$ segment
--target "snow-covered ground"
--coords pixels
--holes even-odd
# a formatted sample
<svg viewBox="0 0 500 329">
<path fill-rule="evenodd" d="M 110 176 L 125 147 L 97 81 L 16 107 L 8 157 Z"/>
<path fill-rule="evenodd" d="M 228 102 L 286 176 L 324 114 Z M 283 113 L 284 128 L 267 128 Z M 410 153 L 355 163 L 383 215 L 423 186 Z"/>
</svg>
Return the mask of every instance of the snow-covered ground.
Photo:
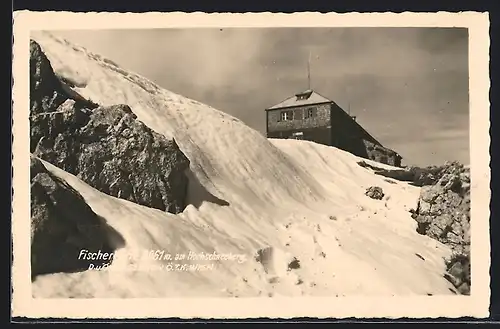
<svg viewBox="0 0 500 329">
<path fill-rule="evenodd" d="M 128 104 L 139 119 L 156 132 L 174 138 L 191 162 L 192 182 L 199 181 L 201 186 L 193 183 L 189 191 L 189 205 L 182 214 L 173 215 L 106 195 L 94 189 L 73 176 L 45 162 L 47 168 L 79 191 L 94 211 L 123 236 L 126 245 L 116 252 L 115 261 L 107 270 L 67 274 L 53 274 L 38 277 L 33 284 L 33 296 L 58 297 L 175 297 L 224 296 L 252 297 L 261 296 L 315 296 L 441 294 L 452 294 L 452 285 L 443 277 L 444 267 L 443 257 L 449 255 L 449 248 L 416 232 L 416 223 L 407 211 L 416 205 L 419 189 L 402 182 L 393 182 L 357 165 L 358 158 L 344 151 L 310 142 L 290 140 L 269 140 L 239 120 L 214 108 L 163 89 L 142 77 L 118 67 L 99 56 L 45 33 L 38 32 L 31 37 L 40 44 L 57 74 L 73 82 L 75 91 L 101 105 Z M 169 265 L 169 260 L 150 260 L 133 272 L 126 256 L 143 250 L 163 250 L 169 254 L 208 253 L 230 253 L 240 255 L 240 261 L 203 262 L 215 266 L 196 271 L 152 270 L 151 263 Z M 386 194 L 383 200 L 372 200 L 363 193 L 372 185 L 381 186 Z M 301 263 L 299 268 L 286 270 L 295 257 Z M 204 263 L 183 260 L 177 263 Z M 207 191 L 217 198 L 207 198 Z M 255 258 L 260 249 L 260 260 Z"/>
</svg>

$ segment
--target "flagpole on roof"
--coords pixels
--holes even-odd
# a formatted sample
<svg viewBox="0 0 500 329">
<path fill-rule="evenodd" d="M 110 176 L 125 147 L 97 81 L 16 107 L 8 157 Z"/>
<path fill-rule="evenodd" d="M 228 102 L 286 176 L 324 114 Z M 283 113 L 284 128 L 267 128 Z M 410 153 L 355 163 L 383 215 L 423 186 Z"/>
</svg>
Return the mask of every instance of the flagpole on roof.
<svg viewBox="0 0 500 329">
<path fill-rule="evenodd" d="M 311 53 L 311 51 L 309 51 L 308 64 L 308 90 L 312 89 L 311 88 L 311 84 L 310 69 Z"/>
<path fill-rule="evenodd" d="M 350 117 L 351 115 L 351 103 L 350 105 L 351 99 L 350 90 L 350 86 L 346 86 L 346 91 L 348 102 L 348 113 Z"/>
</svg>

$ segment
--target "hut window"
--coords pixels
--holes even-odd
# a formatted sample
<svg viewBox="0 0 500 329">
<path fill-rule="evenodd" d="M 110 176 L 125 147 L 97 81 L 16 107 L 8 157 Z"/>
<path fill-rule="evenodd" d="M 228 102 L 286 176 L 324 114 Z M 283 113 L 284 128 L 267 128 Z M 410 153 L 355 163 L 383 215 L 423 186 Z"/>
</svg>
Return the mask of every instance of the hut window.
<svg viewBox="0 0 500 329">
<path fill-rule="evenodd" d="M 286 121 L 293 120 L 293 112 L 291 111 L 284 111 L 280 113 L 280 121 Z"/>
<path fill-rule="evenodd" d="M 316 113 L 315 108 L 309 108 L 306 110 L 305 117 L 306 118 L 312 118 L 316 116 Z"/>
</svg>

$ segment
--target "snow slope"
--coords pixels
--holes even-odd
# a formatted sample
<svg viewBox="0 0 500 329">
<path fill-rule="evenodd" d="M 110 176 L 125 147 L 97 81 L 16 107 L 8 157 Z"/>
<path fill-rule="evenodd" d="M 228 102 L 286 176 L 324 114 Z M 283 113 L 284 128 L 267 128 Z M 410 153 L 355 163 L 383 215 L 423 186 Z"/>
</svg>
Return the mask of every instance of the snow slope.
<svg viewBox="0 0 500 329">
<path fill-rule="evenodd" d="M 305 141 L 269 140 L 237 119 L 213 108 L 163 89 L 139 75 L 123 70 L 108 60 L 45 32 L 39 32 L 31 37 L 40 44 L 57 74 L 73 84 L 73 89 L 83 96 L 103 105 L 128 104 L 141 121 L 157 132 L 174 138 L 191 162 L 190 205 L 180 215 L 173 215 L 108 196 L 92 188 L 75 177 L 45 162 L 48 169 L 78 190 L 94 211 L 123 236 L 126 245 L 117 251 L 113 264 L 106 270 L 40 276 L 33 284 L 33 295 L 48 297 L 102 297 L 275 296 L 279 295 L 294 296 L 307 295 L 318 296 L 434 294 L 451 294 L 452 286 L 443 278 L 444 268 L 443 258 L 449 254 L 448 248 L 415 232 L 416 225 L 407 210 L 415 205 L 420 189 L 400 182 L 391 182 L 356 164 L 360 159 L 344 151 Z M 152 265 L 169 264 L 169 260 L 144 260 L 139 270 L 133 271 L 127 256 L 150 248 L 172 254 L 205 253 L 231 253 L 241 255 L 240 261 L 203 262 L 215 266 L 206 270 L 184 271 L 152 270 Z M 385 200 L 372 200 L 363 194 L 370 185 L 381 186 L 386 194 Z M 295 257 L 301 263 L 299 268 L 286 270 Z M 206 190 L 217 198 L 208 198 Z M 180 263 L 201 263 L 185 260 Z M 260 249 L 260 258 L 254 258 Z"/>
</svg>

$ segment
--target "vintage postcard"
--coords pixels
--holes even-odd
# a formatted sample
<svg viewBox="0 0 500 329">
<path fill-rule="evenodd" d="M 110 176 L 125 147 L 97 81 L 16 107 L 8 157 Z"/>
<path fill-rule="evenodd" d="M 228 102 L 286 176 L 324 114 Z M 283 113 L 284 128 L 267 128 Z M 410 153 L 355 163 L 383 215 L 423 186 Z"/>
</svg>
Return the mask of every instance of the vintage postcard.
<svg viewBox="0 0 500 329">
<path fill-rule="evenodd" d="M 487 13 L 382 13 L 322 14 L 86 13 L 21 11 L 14 14 L 13 73 L 13 316 L 81 318 L 381 318 L 487 317 L 490 293 L 489 198 L 489 17 Z"/>
</svg>

